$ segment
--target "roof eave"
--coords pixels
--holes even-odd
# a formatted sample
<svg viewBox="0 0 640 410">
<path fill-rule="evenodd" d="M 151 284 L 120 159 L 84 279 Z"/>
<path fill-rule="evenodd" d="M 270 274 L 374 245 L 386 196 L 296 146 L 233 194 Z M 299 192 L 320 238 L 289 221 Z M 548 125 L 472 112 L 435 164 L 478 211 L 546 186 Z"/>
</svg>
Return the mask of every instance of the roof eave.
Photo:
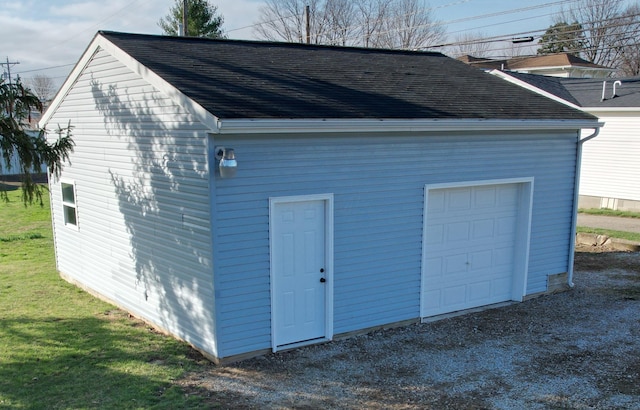
<svg viewBox="0 0 640 410">
<path fill-rule="evenodd" d="M 586 112 L 593 114 L 594 112 L 611 113 L 636 113 L 640 112 L 640 106 L 630 107 L 606 107 L 588 106 L 581 108 Z"/>
<path fill-rule="evenodd" d="M 547 120 L 531 119 L 523 120 L 501 119 L 231 119 L 233 120 L 219 120 L 218 129 L 219 134 L 253 134 L 262 133 L 266 134 L 283 133 L 320 133 L 333 132 L 340 133 L 363 132 L 373 133 L 378 132 L 433 132 L 456 131 L 504 131 L 533 130 L 573 130 L 598 128 L 604 125 L 596 119 L 592 120 L 585 119 L 569 120 Z"/>
</svg>

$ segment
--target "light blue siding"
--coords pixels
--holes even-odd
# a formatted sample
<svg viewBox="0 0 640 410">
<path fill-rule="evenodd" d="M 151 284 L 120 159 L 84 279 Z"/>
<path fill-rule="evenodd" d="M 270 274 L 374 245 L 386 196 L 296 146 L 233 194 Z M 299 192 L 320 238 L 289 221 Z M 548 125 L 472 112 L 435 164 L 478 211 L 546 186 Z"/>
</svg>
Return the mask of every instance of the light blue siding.
<svg viewBox="0 0 640 410">
<path fill-rule="evenodd" d="M 17 154 L 17 152 L 13 151 L 11 157 L 9 164 L 5 164 L 2 150 L 0 148 L 0 176 L 7 175 L 17 175 L 21 174 L 21 163 Z M 38 169 L 31 168 L 29 172 L 36 173 L 46 173 L 47 169 L 46 164 L 42 164 L 42 166 Z M 36 131 L 26 131 L 35 136 L 39 133 Z"/>
<path fill-rule="evenodd" d="M 49 121 L 49 128 L 71 121 L 76 146 L 69 165 L 65 166 L 62 179 L 75 183 L 79 229 L 64 226 L 59 182 L 51 181 L 52 208 L 58 268 L 64 276 L 212 354 L 216 353 L 213 293 L 213 269 L 210 212 L 207 128 L 174 102 L 104 51 L 98 51 Z"/>
<path fill-rule="evenodd" d="M 236 179 L 215 179 L 216 202 L 215 229 L 216 302 L 218 313 L 220 356 L 227 356 L 270 347 L 269 220 L 268 197 L 329 193 L 334 193 L 334 333 L 336 334 L 419 317 L 424 184 L 524 177 L 535 177 L 527 295 L 546 290 L 547 275 L 567 272 L 576 148 L 576 132 L 540 133 L 533 131 L 529 133 L 412 135 L 324 135 L 320 137 L 297 135 L 286 137 L 262 136 L 225 138 L 217 135 L 215 144 L 234 148 L 239 165 Z"/>
</svg>

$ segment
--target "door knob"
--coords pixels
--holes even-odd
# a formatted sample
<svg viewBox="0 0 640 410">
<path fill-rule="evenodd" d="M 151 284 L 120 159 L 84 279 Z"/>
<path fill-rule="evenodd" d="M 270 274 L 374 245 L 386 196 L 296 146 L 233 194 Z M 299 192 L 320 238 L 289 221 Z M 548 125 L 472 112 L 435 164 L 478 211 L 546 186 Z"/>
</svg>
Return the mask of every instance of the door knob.
<svg viewBox="0 0 640 410">
<path fill-rule="evenodd" d="M 326 279 L 324 278 L 320 278 L 320 282 L 323 283 L 327 282 L 326 281 Z"/>
</svg>

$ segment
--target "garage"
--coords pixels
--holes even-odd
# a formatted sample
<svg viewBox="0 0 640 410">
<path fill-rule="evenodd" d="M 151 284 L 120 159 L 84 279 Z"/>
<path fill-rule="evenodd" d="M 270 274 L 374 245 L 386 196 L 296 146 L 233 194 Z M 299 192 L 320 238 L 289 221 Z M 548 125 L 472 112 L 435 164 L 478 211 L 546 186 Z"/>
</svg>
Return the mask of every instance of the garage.
<svg viewBox="0 0 640 410">
<path fill-rule="evenodd" d="M 513 300 L 520 301 L 525 294 L 526 266 L 528 255 L 533 179 L 522 180 L 509 180 L 441 185 L 426 185 L 425 190 L 425 214 L 423 237 L 423 256 L 421 306 L 422 318 Z"/>
</svg>

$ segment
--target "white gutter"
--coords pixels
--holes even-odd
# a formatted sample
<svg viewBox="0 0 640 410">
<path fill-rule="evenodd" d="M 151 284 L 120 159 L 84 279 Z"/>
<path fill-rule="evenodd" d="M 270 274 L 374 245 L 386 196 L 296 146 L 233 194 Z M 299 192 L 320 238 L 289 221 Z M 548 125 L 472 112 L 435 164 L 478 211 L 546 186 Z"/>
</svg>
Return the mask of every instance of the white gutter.
<svg viewBox="0 0 640 410">
<path fill-rule="evenodd" d="M 577 225 L 577 219 L 579 195 L 579 187 L 582 151 L 582 147 L 584 143 L 598 136 L 601 128 L 604 124 L 599 122 L 599 126 L 595 128 L 593 134 L 581 139 L 578 135 L 578 145 L 576 153 L 575 185 L 574 190 L 574 196 L 571 228 L 570 243 L 570 248 L 568 272 L 567 283 L 572 288 L 576 285 L 573 283 L 575 248 Z"/>
<path fill-rule="evenodd" d="M 560 130 L 594 128 L 594 120 L 513 120 L 475 119 L 343 119 L 242 119 L 222 120 L 218 119 L 216 126 L 218 134 L 246 134 L 303 133 L 350 132 L 431 132 L 454 131 L 471 131 Z"/>
</svg>

